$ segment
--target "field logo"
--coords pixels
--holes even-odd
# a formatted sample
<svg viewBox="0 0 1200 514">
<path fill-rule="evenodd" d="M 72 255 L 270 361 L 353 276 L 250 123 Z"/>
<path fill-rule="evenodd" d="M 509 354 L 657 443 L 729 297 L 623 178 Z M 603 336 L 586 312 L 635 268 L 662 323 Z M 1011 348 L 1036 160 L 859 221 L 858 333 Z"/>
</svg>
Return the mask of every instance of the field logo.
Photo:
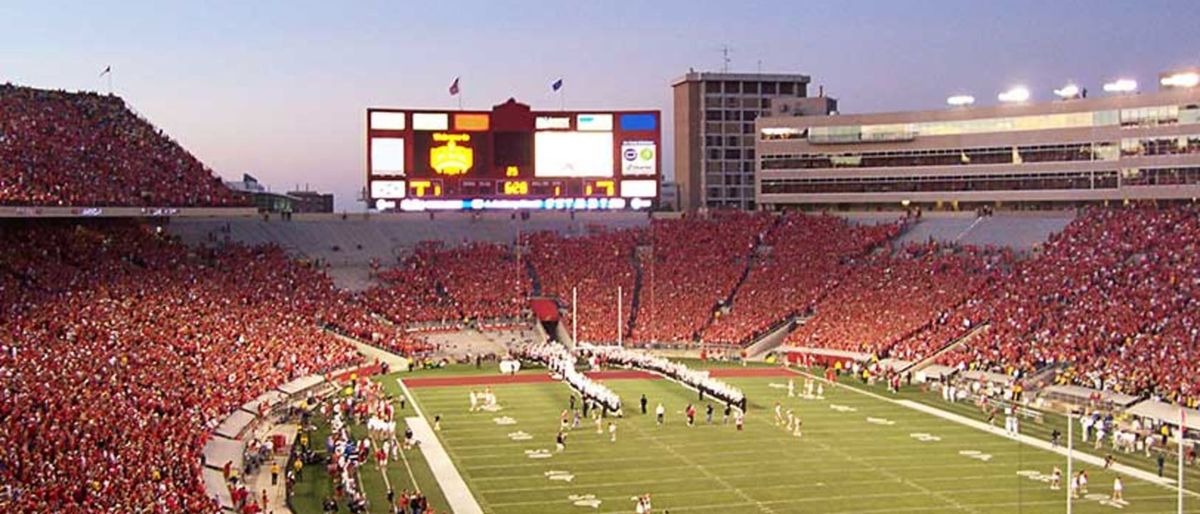
<svg viewBox="0 0 1200 514">
<path fill-rule="evenodd" d="M 602 502 L 602 501 L 596 498 L 594 494 L 578 495 L 575 494 L 568 496 L 568 500 L 572 501 L 574 505 L 584 507 L 590 507 L 594 509 L 598 508 Z"/>
<path fill-rule="evenodd" d="M 544 474 L 549 480 L 554 481 L 559 481 L 572 482 L 575 476 L 569 472 L 565 471 L 555 470 L 547 471 Z"/>
<path fill-rule="evenodd" d="M 848 406 L 837 404 L 830 404 L 830 409 L 843 413 L 856 412 L 857 410 L 856 408 Z"/>
<path fill-rule="evenodd" d="M 528 458 L 533 459 L 544 459 L 551 458 L 553 455 L 549 450 L 545 449 L 537 449 L 533 450 L 525 450 L 525 454 Z"/>
<path fill-rule="evenodd" d="M 523 431 L 518 431 L 507 434 L 509 438 L 514 441 L 523 441 L 532 440 L 533 436 Z"/>
<path fill-rule="evenodd" d="M 506 416 L 502 417 L 493 418 L 493 421 L 498 425 L 513 425 L 517 423 L 517 421 L 511 417 Z"/>
<path fill-rule="evenodd" d="M 623 141 L 622 146 L 622 176 L 651 176 L 657 174 L 656 143 L 647 141 Z"/>
<path fill-rule="evenodd" d="M 966 457 L 986 462 L 990 461 L 992 459 L 992 455 L 988 454 L 975 450 L 961 450 L 958 454 Z"/>
<path fill-rule="evenodd" d="M 890 426 L 895 424 L 895 421 L 889 420 L 885 418 L 868 417 L 866 420 L 869 423 L 879 425 Z"/>
<path fill-rule="evenodd" d="M 921 442 L 936 442 L 941 441 L 941 438 L 927 433 L 910 433 L 909 436 Z"/>
</svg>

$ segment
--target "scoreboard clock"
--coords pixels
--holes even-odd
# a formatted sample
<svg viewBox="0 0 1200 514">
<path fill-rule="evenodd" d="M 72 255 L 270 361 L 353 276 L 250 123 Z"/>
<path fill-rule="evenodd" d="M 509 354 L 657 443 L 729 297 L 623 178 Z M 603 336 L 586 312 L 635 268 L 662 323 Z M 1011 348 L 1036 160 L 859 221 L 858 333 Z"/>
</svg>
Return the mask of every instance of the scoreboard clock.
<svg viewBox="0 0 1200 514">
<path fill-rule="evenodd" d="M 660 175 L 661 119 L 659 111 L 535 111 L 512 99 L 487 111 L 443 111 L 371 108 L 367 110 L 367 190 L 371 206 L 379 210 L 589 208 L 605 209 L 650 208 L 658 199 Z"/>
</svg>

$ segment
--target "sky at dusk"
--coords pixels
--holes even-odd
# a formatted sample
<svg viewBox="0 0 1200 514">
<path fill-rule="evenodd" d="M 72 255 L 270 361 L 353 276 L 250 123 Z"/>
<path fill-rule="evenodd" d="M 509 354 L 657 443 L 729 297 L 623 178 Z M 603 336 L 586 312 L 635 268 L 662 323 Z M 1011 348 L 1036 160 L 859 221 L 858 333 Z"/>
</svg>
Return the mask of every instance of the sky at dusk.
<svg viewBox="0 0 1200 514">
<path fill-rule="evenodd" d="M 987 104 L 1007 85 L 1026 84 L 1038 99 L 1050 100 L 1052 90 L 1071 79 L 1097 92 L 1104 81 L 1129 75 L 1151 89 L 1158 71 L 1200 63 L 1200 1 L 998 1 L 845 0 L 833 1 L 530 1 L 468 0 L 425 2 L 240 1 L 171 2 L 167 1 L 73 2 L 8 0 L 0 3 L 0 81 L 45 88 L 107 91 L 104 66 L 112 65 L 114 91 L 228 180 L 249 172 L 277 191 L 305 185 L 337 194 L 337 209 L 362 210 L 354 201 L 364 181 L 366 107 L 452 108 L 458 104 L 446 91 L 454 76 L 461 76 L 464 107 L 486 109 L 512 96 L 543 110 L 560 105 L 549 83 L 563 77 L 566 107 L 581 109 L 659 109 L 670 120 L 670 81 L 688 70 L 720 70 L 722 44 L 731 46 L 732 71 L 805 72 L 839 101 L 843 113 L 941 108 L 948 93 L 969 92 Z M 668 122 L 663 168 L 673 169 Z"/>
</svg>

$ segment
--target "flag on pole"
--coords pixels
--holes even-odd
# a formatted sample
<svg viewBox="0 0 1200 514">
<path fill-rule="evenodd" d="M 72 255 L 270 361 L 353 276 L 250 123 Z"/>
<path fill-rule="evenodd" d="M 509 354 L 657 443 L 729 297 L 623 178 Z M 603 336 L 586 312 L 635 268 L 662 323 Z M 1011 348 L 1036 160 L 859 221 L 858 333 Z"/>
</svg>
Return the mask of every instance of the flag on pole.
<svg viewBox="0 0 1200 514">
<path fill-rule="evenodd" d="M 108 65 L 101 73 L 100 75 L 101 77 L 107 74 L 111 74 L 111 65 Z"/>
<path fill-rule="evenodd" d="M 564 79 L 560 78 L 553 82 L 551 86 L 553 91 L 557 92 L 558 91 L 563 87 L 563 80 Z"/>
<path fill-rule="evenodd" d="M 459 77 L 455 77 L 455 78 L 449 87 L 449 93 L 451 96 L 455 96 L 459 94 L 460 90 L 459 83 Z"/>
</svg>

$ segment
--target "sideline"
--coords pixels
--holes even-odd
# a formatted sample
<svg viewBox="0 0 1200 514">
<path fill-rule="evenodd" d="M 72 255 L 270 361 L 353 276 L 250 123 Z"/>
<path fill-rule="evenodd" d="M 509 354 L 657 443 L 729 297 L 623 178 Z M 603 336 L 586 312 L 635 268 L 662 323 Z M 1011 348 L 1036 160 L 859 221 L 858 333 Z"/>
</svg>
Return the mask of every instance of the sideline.
<svg viewBox="0 0 1200 514">
<path fill-rule="evenodd" d="M 821 377 L 802 371 L 786 368 L 793 373 L 818 380 L 831 385 L 879 400 L 908 408 L 998 436 L 1015 440 L 1038 449 L 1056 453 L 1064 457 L 1068 456 L 1066 448 L 1061 446 L 1055 447 L 1046 441 L 1023 434 L 1013 435 L 1007 433 L 1002 429 L 983 422 L 910 400 L 898 400 L 836 382 L 831 382 Z M 1181 490 L 1174 479 L 1167 478 L 1123 464 L 1116 463 L 1110 468 L 1119 473 L 1175 491 Z M 1072 453 L 1072 459 L 1098 467 L 1102 467 L 1105 461 L 1099 457 L 1080 451 Z M 1187 489 L 1182 489 L 1183 493 L 1196 498 L 1200 498 L 1200 494 Z"/>
<path fill-rule="evenodd" d="M 456 514 L 483 514 L 483 510 L 465 482 L 423 414 L 418 403 L 402 380 L 396 380 L 417 415 L 405 418 L 407 425 L 413 430 L 414 438 L 420 442 L 419 447 L 427 462 L 436 481 L 440 487 L 451 511 Z"/>
</svg>

